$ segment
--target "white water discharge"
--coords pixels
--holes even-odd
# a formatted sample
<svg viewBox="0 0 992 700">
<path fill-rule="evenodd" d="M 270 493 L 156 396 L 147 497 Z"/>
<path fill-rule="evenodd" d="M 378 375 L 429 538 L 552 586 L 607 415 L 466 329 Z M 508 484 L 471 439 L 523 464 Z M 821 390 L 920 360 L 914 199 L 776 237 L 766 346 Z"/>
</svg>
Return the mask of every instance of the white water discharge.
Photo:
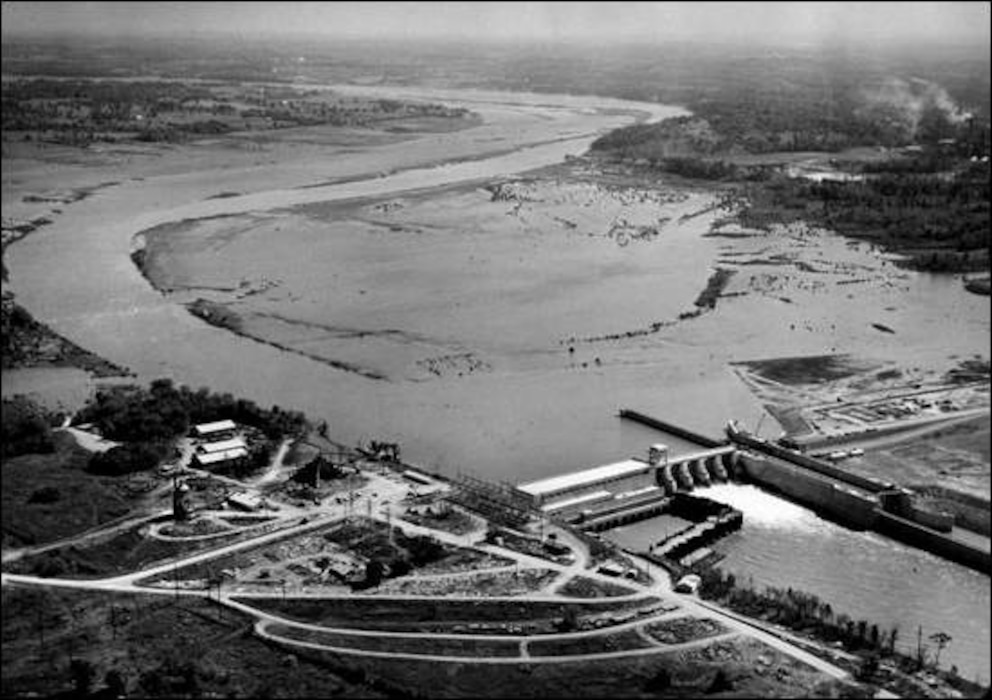
<svg viewBox="0 0 992 700">
<path fill-rule="evenodd" d="M 790 587 L 814 594 L 854 619 L 867 619 L 886 631 L 897 625 L 899 629 L 899 648 L 910 653 L 915 649 L 917 626 L 923 627 L 924 638 L 941 630 L 951 635 L 954 640 L 941 655 L 941 665 L 957 665 L 965 677 L 990 681 L 989 651 L 992 646 L 988 621 L 992 592 L 988 576 L 873 532 L 855 532 L 823 519 L 809 510 L 750 485 L 733 484 L 701 489 L 698 494 L 735 507 L 744 514 L 744 527 L 713 547 L 725 556 L 719 566 L 745 580 L 750 576 L 756 586 Z"/>
</svg>

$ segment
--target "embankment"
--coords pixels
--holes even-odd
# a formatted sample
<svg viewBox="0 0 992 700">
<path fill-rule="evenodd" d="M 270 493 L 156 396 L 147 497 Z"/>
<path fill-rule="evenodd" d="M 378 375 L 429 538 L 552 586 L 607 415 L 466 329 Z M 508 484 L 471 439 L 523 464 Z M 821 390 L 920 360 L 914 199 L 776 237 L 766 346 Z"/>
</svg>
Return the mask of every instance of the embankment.
<svg viewBox="0 0 992 700">
<path fill-rule="evenodd" d="M 822 516 L 846 526 L 858 529 L 871 529 L 902 542 L 987 574 L 992 566 L 989 552 L 927 526 L 884 510 L 872 494 L 839 483 L 835 480 L 778 459 L 751 454 L 743 454 L 741 460 L 743 471 L 747 478 L 766 489 L 780 493 L 794 501 L 810 508 Z"/>
<path fill-rule="evenodd" d="M 660 431 L 668 433 L 708 448 L 722 447 L 727 441 L 721 441 L 713 438 L 632 410 L 624 408 L 619 411 L 620 419 L 629 419 Z"/>
<path fill-rule="evenodd" d="M 893 488 L 892 484 L 876 479 L 852 473 L 823 461 L 753 436 L 741 431 L 728 432 L 732 441 L 742 446 L 756 450 L 764 454 L 784 460 L 800 466 L 819 474 L 871 493 L 876 493 Z"/>
<path fill-rule="evenodd" d="M 977 548 L 927 527 L 890 513 L 878 510 L 874 527 L 877 531 L 893 538 L 989 575 L 992 568 L 992 553 Z"/>
</svg>

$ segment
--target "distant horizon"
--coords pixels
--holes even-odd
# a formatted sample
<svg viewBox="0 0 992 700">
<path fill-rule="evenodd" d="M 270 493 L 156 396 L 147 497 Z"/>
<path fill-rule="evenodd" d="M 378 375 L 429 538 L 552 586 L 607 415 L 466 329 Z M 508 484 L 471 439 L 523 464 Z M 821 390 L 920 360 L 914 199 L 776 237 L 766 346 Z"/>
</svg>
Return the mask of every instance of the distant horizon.
<svg viewBox="0 0 992 700">
<path fill-rule="evenodd" d="M 598 2 L 363 2 L 351 3 L 277 2 L 2 2 L 2 39 L 162 39 L 224 37 L 253 42 L 294 40 L 434 44 L 483 43 L 489 45 L 631 45 L 710 44 L 715 45 L 855 47 L 896 46 L 912 44 L 986 46 L 990 43 L 990 3 L 981 2 L 704 2 L 700 3 Z"/>
<path fill-rule="evenodd" d="M 255 45 L 273 48 L 286 48 L 293 42 L 301 42 L 301 50 L 311 49 L 322 44 L 337 43 L 350 46 L 368 46 L 453 49 L 460 48 L 475 50 L 514 48 L 539 50 L 557 48 L 578 50 L 584 48 L 623 50 L 660 49 L 683 46 L 714 48 L 767 50 L 815 50 L 829 52 L 842 50 L 869 53 L 931 49 L 981 52 L 992 64 L 992 56 L 988 52 L 990 44 L 980 39 L 965 40 L 936 37 L 925 40 L 896 37 L 865 43 L 840 42 L 832 43 L 808 41 L 758 41 L 729 38 L 699 37 L 684 37 L 661 40 L 638 39 L 620 40 L 598 40 L 594 38 L 562 37 L 547 39 L 528 37 L 493 37 L 484 39 L 456 37 L 338 36 L 308 32 L 271 34 L 233 33 L 212 29 L 201 29 L 191 32 L 148 35 L 138 37 L 111 32 L 101 34 L 68 30 L 56 32 L 46 31 L 0 35 L 5 45 L 35 42 L 42 43 L 85 44 L 94 42 L 124 46 L 139 39 L 150 44 L 217 41 Z"/>
</svg>

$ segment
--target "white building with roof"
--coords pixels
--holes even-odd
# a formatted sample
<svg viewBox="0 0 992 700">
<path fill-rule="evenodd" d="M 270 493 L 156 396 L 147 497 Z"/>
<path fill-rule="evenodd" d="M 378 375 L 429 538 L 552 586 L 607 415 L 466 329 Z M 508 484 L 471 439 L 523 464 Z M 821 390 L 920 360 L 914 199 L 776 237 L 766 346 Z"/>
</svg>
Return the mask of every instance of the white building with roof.
<svg viewBox="0 0 992 700">
<path fill-rule="evenodd" d="M 194 427 L 195 436 L 202 439 L 218 440 L 232 437 L 237 428 L 236 424 L 230 420 L 223 420 L 213 422 L 198 424 Z"/>
<path fill-rule="evenodd" d="M 620 491 L 627 491 L 654 485 L 654 472 L 657 466 L 638 459 L 629 459 L 623 461 L 520 484 L 516 487 L 517 491 L 529 497 L 535 506 L 540 507 L 547 505 L 564 507 L 576 505 L 576 499 L 592 501 L 602 499 L 604 490 L 611 495 Z"/>
<path fill-rule="evenodd" d="M 247 449 L 247 445 L 242 438 L 238 437 L 228 439 L 214 442 L 202 443 L 197 447 L 198 452 L 202 453 L 209 454 L 231 450 L 235 450 L 240 448 Z"/>
<path fill-rule="evenodd" d="M 195 455 L 195 461 L 201 466 L 213 466 L 228 461 L 248 456 L 248 450 L 243 447 L 237 448 L 214 452 L 206 453 L 199 453 Z"/>
<path fill-rule="evenodd" d="M 234 493 L 228 496 L 227 501 L 233 506 L 239 509 L 247 511 L 257 511 L 262 507 L 263 503 L 261 497 L 256 494 L 248 493 Z"/>
</svg>

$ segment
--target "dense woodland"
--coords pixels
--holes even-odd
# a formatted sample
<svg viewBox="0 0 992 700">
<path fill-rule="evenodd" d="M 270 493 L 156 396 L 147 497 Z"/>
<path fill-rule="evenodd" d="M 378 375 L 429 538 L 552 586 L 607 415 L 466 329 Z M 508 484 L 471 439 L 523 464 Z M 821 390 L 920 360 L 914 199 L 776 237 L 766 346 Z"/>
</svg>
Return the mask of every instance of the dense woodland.
<svg viewBox="0 0 992 700">
<path fill-rule="evenodd" d="M 306 418 L 300 411 L 284 411 L 278 405 L 266 410 L 248 399 L 237 399 L 228 393 L 220 394 L 214 393 L 203 387 L 195 391 L 183 385 L 176 387 L 170 379 L 153 380 L 148 389 L 135 386 L 111 387 L 98 391 L 93 399 L 76 416 L 76 423 L 93 423 L 106 438 L 121 441 L 168 441 L 186 435 L 194 424 L 227 419 L 259 429 L 269 438 L 274 439 L 301 433 L 306 427 Z"/>
<path fill-rule="evenodd" d="M 26 454 L 36 454 L 51 453 L 55 448 L 50 426 L 51 418 L 42 408 L 23 395 L 2 399 L 2 441 L 0 447 L 4 459 Z"/>
<path fill-rule="evenodd" d="M 975 163 L 949 175 L 884 173 L 855 182 L 818 182 L 781 177 L 765 183 L 749 185 L 746 189 L 748 204 L 740 215 L 743 225 L 761 227 L 772 221 L 799 219 L 855 237 L 869 239 L 888 249 L 908 255 L 911 268 L 936 272 L 967 272 L 989 270 L 989 163 Z"/>
<path fill-rule="evenodd" d="M 193 424 L 217 420 L 230 419 L 257 432 L 257 439 L 250 441 L 249 455 L 228 468 L 237 476 L 243 476 L 267 464 L 280 439 L 301 435 L 308 427 L 304 415 L 297 411 L 283 411 L 277 406 L 265 410 L 249 400 L 235 398 L 229 394 L 215 394 L 204 388 L 194 391 L 185 386 L 175 387 L 170 379 L 154 380 L 148 389 L 135 386 L 118 386 L 100 390 L 76 416 L 76 423 L 92 423 L 105 437 L 123 444 L 90 457 L 87 468 L 91 473 L 107 476 L 125 475 L 148 470 L 175 456 L 174 440 L 187 434 Z M 51 453 L 54 447 L 51 425 L 58 418 L 49 414 L 28 398 L 19 396 L 3 400 L 2 415 L 3 459 L 25 454 Z"/>
<path fill-rule="evenodd" d="M 277 406 L 265 410 L 249 400 L 236 399 L 229 394 L 215 394 L 204 388 L 194 391 L 185 386 L 175 387 L 170 379 L 160 379 L 152 382 L 148 389 L 135 386 L 116 387 L 100 390 L 76 416 L 76 423 L 92 423 L 105 437 L 125 443 L 93 457 L 88 468 L 94 473 L 106 475 L 122 475 L 153 468 L 174 455 L 173 443 L 178 438 L 186 435 L 192 426 L 199 423 L 229 419 L 258 431 L 258 439 L 250 441 L 249 455 L 226 466 L 226 470 L 236 476 L 244 476 L 267 464 L 280 439 L 301 434 L 307 427 L 305 416 L 299 411 L 284 411 Z"/>
<path fill-rule="evenodd" d="M 321 125 L 367 128 L 388 125 L 395 120 L 410 117 L 440 117 L 460 119 L 469 116 L 468 110 L 427 103 L 416 103 L 385 99 L 340 97 L 330 92 L 289 86 L 245 86 L 217 83 L 185 83 L 166 81 L 59 80 L 37 78 L 5 81 L 0 115 L 5 139 L 39 140 L 81 146 L 97 141 L 117 141 L 131 139 L 148 142 L 185 140 L 204 135 Z"/>
<path fill-rule="evenodd" d="M 937 272 L 965 272 L 989 270 L 989 176 L 990 127 L 988 121 L 961 118 L 928 87 L 910 130 L 904 120 L 882 120 L 888 128 L 869 128 L 881 114 L 854 102 L 833 105 L 829 139 L 822 142 L 780 138 L 788 113 L 774 115 L 749 100 L 708 113 L 714 105 L 704 105 L 697 115 L 619 129 L 600 138 L 591 146 L 595 155 L 690 178 L 744 184 L 740 223 L 753 228 L 799 219 L 856 237 L 870 239 L 887 249 L 904 254 L 913 268 Z M 784 168 L 765 163 L 744 166 L 737 155 L 797 150 L 866 147 L 902 147 L 883 159 L 845 162 L 850 179 L 817 181 L 788 175 Z M 798 114 L 797 125 L 806 118 Z"/>
</svg>

